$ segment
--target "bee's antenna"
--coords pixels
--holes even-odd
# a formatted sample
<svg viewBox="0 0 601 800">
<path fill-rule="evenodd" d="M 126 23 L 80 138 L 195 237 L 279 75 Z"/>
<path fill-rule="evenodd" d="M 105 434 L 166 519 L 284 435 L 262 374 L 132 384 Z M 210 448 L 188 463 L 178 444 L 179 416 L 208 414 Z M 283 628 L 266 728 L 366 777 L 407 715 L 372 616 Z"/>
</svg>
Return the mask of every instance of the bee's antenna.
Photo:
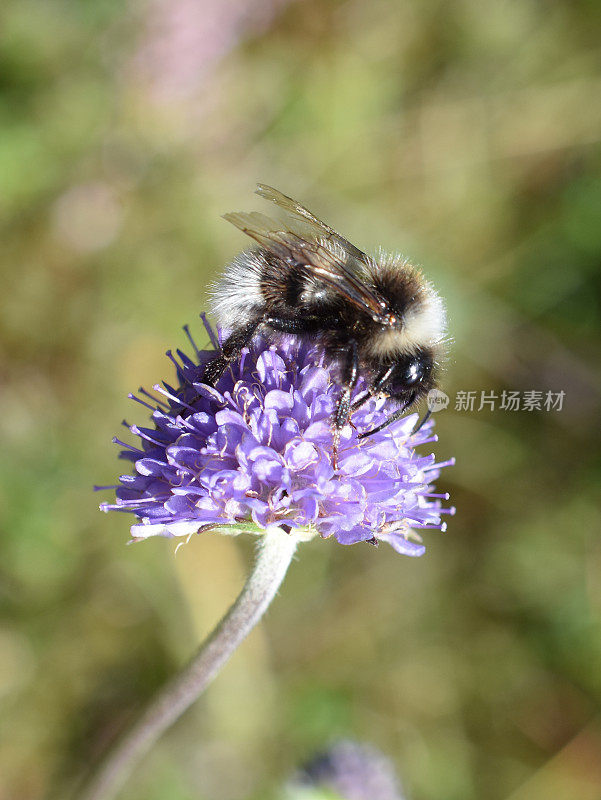
<svg viewBox="0 0 601 800">
<path fill-rule="evenodd" d="M 417 434 L 426 423 L 429 419 L 432 413 L 432 409 L 428 408 L 428 409 L 422 418 L 417 425 L 417 427 L 414 427 L 410 435 Z"/>
<path fill-rule="evenodd" d="M 371 430 L 360 433 L 357 438 L 362 439 L 379 432 L 402 417 L 406 411 L 406 409 L 414 402 L 415 396 L 409 398 L 407 402 L 405 403 L 379 425 Z"/>
</svg>

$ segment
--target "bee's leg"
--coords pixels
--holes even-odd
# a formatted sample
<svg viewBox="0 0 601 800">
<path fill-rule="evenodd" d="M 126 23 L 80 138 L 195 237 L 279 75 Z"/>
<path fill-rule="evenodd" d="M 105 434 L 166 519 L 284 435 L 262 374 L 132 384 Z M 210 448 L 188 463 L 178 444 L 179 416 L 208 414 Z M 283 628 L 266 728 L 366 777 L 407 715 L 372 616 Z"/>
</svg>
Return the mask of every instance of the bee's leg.
<svg viewBox="0 0 601 800">
<path fill-rule="evenodd" d="M 359 371 L 358 348 L 356 340 L 351 339 L 349 345 L 344 354 L 341 367 L 342 375 L 342 391 L 337 403 L 333 421 L 333 442 L 332 453 L 333 465 L 337 469 L 337 459 L 341 430 L 348 421 L 350 416 L 351 404 L 350 399 L 358 378 Z M 336 331 L 341 325 L 341 321 L 337 317 L 325 318 L 316 317 L 294 318 L 281 317 L 274 315 L 266 315 L 263 319 L 263 323 L 278 331 L 289 333 L 301 334 L 324 330 Z M 386 374 L 388 378 L 388 369 Z"/>
<path fill-rule="evenodd" d="M 323 327 L 323 320 L 316 317 L 307 317 L 299 319 L 282 317 L 276 315 L 268 314 L 263 317 L 252 321 L 241 330 L 232 334 L 223 344 L 220 354 L 207 364 L 202 381 L 211 386 L 215 385 L 231 361 L 236 360 L 240 355 L 242 349 L 250 343 L 259 325 L 266 325 L 275 330 L 286 333 L 310 333 L 319 330 Z"/>
<path fill-rule="evenodd" d="M 324 327 L 324 320 L 317 317 L 308 317 L 300 318 L 284 317 L 271 314 L 267 314 L 261 322 L 266 325 L 277 331 L 284 333 L 298 334 L 313 333 Z"/>
<path fill-rule="evenodd" d="M 368 431 L 366 431 L 358 435 L 358 439 L 362 439 L 372 435 L 380 431 L 399 419 L 404 415 L 407 409 L 412 405 L 416 398 L 416 394 L 412 393 L 404 404 L 392 414 L 382 423 L 376 427 Z"/>
<path fill-rule="evenodd" d="M 333 440 L 332 455 L 333 465 L 336 470 L 338 464 L 338 452 L 342 428 L 346 425 L 350 417 L 351 405 L 350 399 L 357 380 L 359 371 L 358 348 L 356 340 L 351 339 L 349 348 L 345 351 L 345 360 L 342 365 L 342 391 L 338 400 L 334 415 L 333 426 Z"/>
<path fill-rule="evenodd" d="M 249 344 L 262 320 L 258 319 L 248 323 L 245 327 L 229 336 L 222 345 L 221 352 L 206 365 L 203 375 L 202 382 L 210 386 L 215 386 L 222 374 L 230 363 L 238 358 L 243 348 Z"/>
<path fill-rule="evenodd" d="M 361 396 L 354 401 L 351 407 L 351 413 L 358 409 L 369 400 L 383 390 L 390 379 L 394 371 L 396 365 L 393 364 L 389 367 L 378 374 L 373 383 Z"/>
</svg>

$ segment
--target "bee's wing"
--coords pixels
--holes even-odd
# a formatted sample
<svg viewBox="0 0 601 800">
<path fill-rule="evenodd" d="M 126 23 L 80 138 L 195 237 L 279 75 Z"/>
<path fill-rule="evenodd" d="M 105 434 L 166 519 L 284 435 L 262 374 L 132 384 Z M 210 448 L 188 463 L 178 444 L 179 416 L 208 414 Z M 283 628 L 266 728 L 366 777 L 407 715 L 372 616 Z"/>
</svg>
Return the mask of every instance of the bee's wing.
<svg viewBox="0 0 601 800">
<path fill-rule="evenodd" d="M 334 242 L 342 248 L 352 260 L 364 265 L 369 261 L 368 256 L 329 226 L 319 219 L 301 204 L 270 186 L 259 183 L 255 193 L 264 198 L 272 201 L 290 215 L 303 221 L 306 227 L 313 232 L 316 237 Z"/>
<path fill-rule="evenodd" d="M 225 214 L 224 218 L 255 240 L 263 247 L 286 262 L 292 261 L 303 268 L 306 274 L 321 282 L 382 324 L 387 324 L 389 310 L 387 302 L 373 290 L 369 288 L 349 266 L 348 261 L 359 260 L 348 248 L 352 249 L 362 256 L 362 261 L 368 258 L 348 242 L 344 247 L 345 240 L 303 208 L 287 197 L 270 189 L 278 198 L 277 202 L 290 213 L 310 223 L 310 235 L 294 231 L 290 225 L 275 221 L 257 212 L 246 213 L 240 212 Z M 343 249 L 346 257 L 344 261 L 321 242 L 325 239 L 335 242 Z"/>
</svg>

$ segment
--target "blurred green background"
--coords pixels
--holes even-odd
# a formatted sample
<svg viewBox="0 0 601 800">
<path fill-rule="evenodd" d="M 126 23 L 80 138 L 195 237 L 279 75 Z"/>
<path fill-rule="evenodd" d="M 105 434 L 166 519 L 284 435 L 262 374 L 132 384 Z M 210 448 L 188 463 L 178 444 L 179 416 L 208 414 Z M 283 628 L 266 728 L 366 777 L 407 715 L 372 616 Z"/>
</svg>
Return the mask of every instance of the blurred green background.
<svg viewBox="0 0 601 800">
<path fill-rule="evenodd" d="M 304 545 L 274 606 L 204 698 L 162 740 L 122 793 L 132 800 L 241 800 L 272 797 L 295 766 L 339 736 L 369 741 L 393 758 L 412 800 L 598 800 L 601 796 L 601 544 L 599 412 L 601 217 L 601 6 L 592 0 L 554 2 L 473 0 L 409 2 L 312 0 L 163 0 L 122 3 L 113 0 L 4 0 L 0 13 L 1 414 L 0 665 L 0 800 L 39 800 L 52 788 L 59 798 L 159 685 L 183 663 L 237 593 L 252 557 L 252 542 L 198 536 L 174 558 L 174 543 L 160 539 L 126 548 L 129 518 L 99 513 L 92 483 L 112 483 L 120 468 L 111 440 L 122 418 L 144 419 L 125 394 L 173 374 L 163 351 L 186 343 L 180 326 L 189 321 L 199 337 L 207 283 L 247 241 L 219 217 L 228 210 L 261 208 L 251 192 L 259 179 L 295 196 L 364 249 L 398 249 L 420 263 L 448 300 L 453 347 L 443 383 L 452 405 L 437 416 L 440 458 L 458 457 L 438 482 L 459 509 L 446 536 L 430 533 L 426 557 L 415 561 L 375 548 L 316 541 Z M 455 394 L 464 391 L 566 391 L 562 411 L 454 411 Z"/>
</svg>

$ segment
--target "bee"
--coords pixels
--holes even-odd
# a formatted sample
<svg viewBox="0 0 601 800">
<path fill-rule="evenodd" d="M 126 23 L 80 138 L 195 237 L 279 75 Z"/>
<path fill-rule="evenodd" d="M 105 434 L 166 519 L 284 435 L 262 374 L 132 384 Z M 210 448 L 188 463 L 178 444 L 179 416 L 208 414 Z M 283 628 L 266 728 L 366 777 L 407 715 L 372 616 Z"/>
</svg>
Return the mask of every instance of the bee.
<svg viewBox="0 0 601 800">
<path fill-rule="evenodd" d="M 360 438 L 374 434 L 401 417 L 436 385 L 438 366 L 444 351 L 446 316 L 443 300 L 417 268 L 401 257 L 382 254 L 376 259 L 367 255 L 293 199 L 267 185 L 259 184 L 255 193 L 274 203 L 285 212 L 285 223 L 276 221 L 260 213 L 230 212 L 223 217 L 253 239 L 259 245 L 236 256 L 212 288 L 212 313 L 218 325 L 230 332 L 218 355 L 206 366 L 203 381 L 214 386 L 229 363 L 235 361 L 257 333 L 274 337 L 286 333 L 319 341 L 327 358 L 339 367 L 340 391 L 332 421 L 334 437 L 333 454 L 336 462 L 341 432 L 355 410 L 374 396 L 384 395 L 393 401 L 393 411 L 381 425 L 360 434 Z M 367 388 L 352 404 L 351 399 L 359 377 L 363 375 Z"/>
</svg>

